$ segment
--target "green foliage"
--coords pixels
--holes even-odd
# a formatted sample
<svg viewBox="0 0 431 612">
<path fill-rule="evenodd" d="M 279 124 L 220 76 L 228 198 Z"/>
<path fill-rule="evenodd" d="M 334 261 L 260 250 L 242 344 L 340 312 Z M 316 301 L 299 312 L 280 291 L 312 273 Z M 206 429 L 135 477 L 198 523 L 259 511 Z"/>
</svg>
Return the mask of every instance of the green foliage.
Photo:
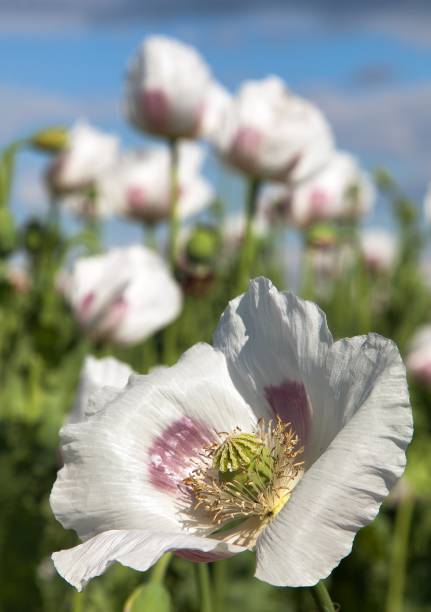
<svg viewBox="0 0 431 612">
<path fill-rule="evenodd" d="M 151 583 L 137 588 L 128 599 L 125 605 L 123 612 L 150 612 L 154 611 L 161 612 L 170 612 L 171 608 L 171 600 L 168 590 L 161 584 L 155 583 Z"/>
<path fill-rule="evenodd" d="M 52 551 L 76 545 L 76 537 L 62 528 L 52 516 L 47 498 L 62 460 L 58 448 L 58 431 L 73 402 L 82 360 L 86 354 L 114 355 L 142 373 L 161 363 L 172 363 L 195 342 L 210 341 L 221 312 L 238 292 L 239 252 L 227 266 L 215 263 L 211 282 L 186 296 L 183 312 L 175 323 L 142 344 L 128 348 L 113 347 L 108 343 L 93 343 L 83 336 L 55 287 L 56 272 L 73 249 L 96 250 L 94 235 L 90 230 L 66 241 L 53 219 L 30 221 L 20 232 L 21 247 L 26 251 L 30 266 L 31 286 L 19 291 L 7 276 L 5 261 L 0 268 L 0 518 L 0 611 L 34 612 L 134 612 L 175 610 L 197 612 L 200 608 L 193 564 L 177 556 L 172 559 L 164 586 L 149 583 L 147 576 L 116 564 L 79 594 L 56 575 L 49 558 Z M 393 270 L 380 274 L 367 269 L 357 250 L 357 226 L 322 226 L 309 233 L 302 256 L 301 294 L 318 302 L 327 313 L 329 325 L 337 338 L 376 331 L 394 339 L 404 353 L 416 328 L 431 319 L 431 297 L 418 265 L 426 241 L 413 204 L 402 195 L 391 178 L 382 174 L 379 178 L 393 210 L 402 249 Z M 431 545 L 431 513 L 429 509 L 431 484 L 431 390 L 412 380 L 410 386 L 415 415 L 416 433 L 410 449 L 406 479 L 415 501 L 409 552 L 406 611 L 425 612 L 431 606 L 431 585 L 428 577 Z M 334 571 L 329 584 L 334 600 L 342 603 L 345 611 L 383 610 L 388 586 L 393 530 L 400 500 L 395 493 L 391 503 L 385 504 L 378 518 L 357 536 L 352 554 Z M 224 561 L 225 581 L 219 612 L 233 612 L 241 608 L 250 612 L 312 612 L 315 608 L 309 594 L 304 589 L 277 589 L 253 579 L 254 554 L 246 553 Z M 284 285 L 279 246 L 280 232 L 278 228 L 266 239 L 255 239 L 250 256 L 253 275 L 266 274 L 282 289 Z M 328 278 L 311 267 L 312 248 L 333 247 L 340 248 L 349 243 L 355 255 L 353 262 Z M 0 215 L 7 217 L 15 145 L 5 150 L 0 160 Z M 200 233 L 190 248 L 213 263 L 214 237 Z M 0 256 L 4 257 L 16 244 L 3 248 L 2 236 L 0 228 Z M 212 578 L 217 581 L 216 567 L 210 567 Z"/>
</svg>

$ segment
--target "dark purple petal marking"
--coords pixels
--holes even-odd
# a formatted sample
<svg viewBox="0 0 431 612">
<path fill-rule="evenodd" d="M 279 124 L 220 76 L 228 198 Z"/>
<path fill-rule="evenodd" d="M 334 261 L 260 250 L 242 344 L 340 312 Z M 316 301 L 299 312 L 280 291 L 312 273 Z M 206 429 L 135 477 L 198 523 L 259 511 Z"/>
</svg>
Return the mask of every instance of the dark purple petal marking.
<svg viewBox="0 0 431 612">
<path fill-rule="evenodd" d="M 312 416 L 310 403 L 304 385 L 298 381 L 290 381 L 286 380 L 279 385 L 265 387 L 265 396 L 275 417 L 277 415 L 285 422 L 290 422 L 300 440 L 301 445 L 306 445 L 310 434 Z"/>
<path fill-rule="evenodd" d="M 151 484 L 160 490 L 167 492 L 177 492 L 183 481 L 194 467 L 193 461 L 206 445 L 210 443 L 213 437 L 207 427 L 202 423 L 194 421 L 188 417 L 184 417 L 174 422 L 160 435 L 156 439 L 149 451 L 150 464 L 149 477 Z"/>
<path fill-rule="evenodd" d="M 207 552 L 196 550 L 177 550 L 175 553 L 176 555 L 186 559 L 193 562 L 202 562 L 206 563 L 224 559 L 228 557 L 232 556 L 232 553 L 216 552 Z"/>
</svg>

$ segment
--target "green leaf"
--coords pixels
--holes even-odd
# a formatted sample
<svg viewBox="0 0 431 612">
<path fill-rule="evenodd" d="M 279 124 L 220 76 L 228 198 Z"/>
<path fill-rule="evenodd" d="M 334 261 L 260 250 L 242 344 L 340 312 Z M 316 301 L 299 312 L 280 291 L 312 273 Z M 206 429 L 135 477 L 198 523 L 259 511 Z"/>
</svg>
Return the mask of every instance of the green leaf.
<svg viewBox="0 0 431 612">
<path fill-rule="evenodd" d="M 124 607 L 123 612 L 170 612 L 171 608 L 171 599 L 168 590 L 161 584 L 152 584 L 151 583 L 138 587 L 130 596 L 126 602 Z"/>
</svg>

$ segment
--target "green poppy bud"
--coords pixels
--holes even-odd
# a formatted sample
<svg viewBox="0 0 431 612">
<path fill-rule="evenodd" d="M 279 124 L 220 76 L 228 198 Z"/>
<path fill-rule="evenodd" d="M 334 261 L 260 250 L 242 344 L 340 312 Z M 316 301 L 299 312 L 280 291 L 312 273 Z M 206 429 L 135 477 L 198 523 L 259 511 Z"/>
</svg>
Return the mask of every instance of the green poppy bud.
<svg viewBox="0 0 431 612">
<path fill-rule="evenodd" d="M 194 230 L 186 245 L 186 254 L 189 261 L 199 264 L 210 264 L 215 259 L 217 252 L 219 241 L 217 233 L 213 228 L 207 227 L 197 227 Z"/>
<path fill-rule="evenodd" d="M 56 153 L 65 149 L 69 140 L 68 130 L 63 126 L 55 126 L 38 132 L 32 136 L 29 140 L 31 146 L 39 150 L 51 153 Z"/>
</svg>

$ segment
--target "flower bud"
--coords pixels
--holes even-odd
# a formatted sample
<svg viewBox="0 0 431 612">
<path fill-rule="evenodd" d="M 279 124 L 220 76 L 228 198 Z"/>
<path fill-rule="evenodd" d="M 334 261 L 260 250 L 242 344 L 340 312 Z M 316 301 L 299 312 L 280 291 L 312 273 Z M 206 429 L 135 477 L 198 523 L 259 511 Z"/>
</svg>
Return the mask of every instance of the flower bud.
<svg viewBox="0 0 431 612">
<path fill-rule="evenodd" d="M 325 248 L 330 247 L 335 245 L 337 241 L 337 231 L 335 227 L 327 223 L 317 223 L 310 227 L 307 232 L 306 235 L 308 245 L 313 247 L 320 248 Z"/>
<path fill-rule="evenodd" d="M 40 131 L 34 134 L 29 140 L 29 144 L 36 149 L 46 152 L 53 153 L 59 152 L 65 149 L 69 142 L 69 134 L 67 129 L 63 126 L 55 126 Z"/>
<path fill-rule="evenodd" d="M 24 228 L 22 239 L 24 246 L 28 253 L 34 256 L 40 254 L 43 250 L 50 251 L 56 251 L 61 244 L 62 239 L 59 231 L 51 227 L 44 226 L 41 222 L 36 219 L 31 219 Z"/>
<path fill-rule="evenodd" d="M 217 233 L 213 228 L 201 226 L 194 229 L 194 230 L 186 245 L 186 254 L 189 261 L 198 264 L 209 264 L 214 261 L 217 252 L 219 241 Z"/>
</svg>

